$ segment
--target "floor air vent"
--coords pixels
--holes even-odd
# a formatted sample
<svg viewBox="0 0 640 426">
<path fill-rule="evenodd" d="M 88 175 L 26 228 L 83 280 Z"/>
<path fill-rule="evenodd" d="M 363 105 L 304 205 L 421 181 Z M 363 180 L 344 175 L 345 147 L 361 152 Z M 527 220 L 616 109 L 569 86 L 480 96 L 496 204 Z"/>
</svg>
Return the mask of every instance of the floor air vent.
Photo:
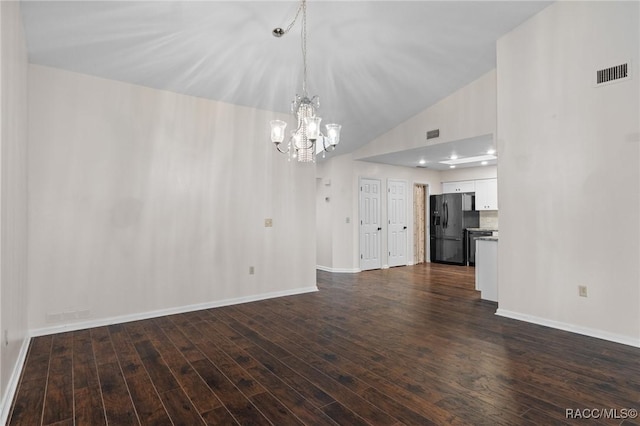
<svg viewBox="0 0 640 426">
<path fill-rule="evenodd" d="M 620 65 L 598 70 L 596 73 L 596 85 L 599 85 L 607 83 L 616 82 L 628 79 L 630 77 L 629 72 L 629 63 L 625 63 Z"/>
</svg>

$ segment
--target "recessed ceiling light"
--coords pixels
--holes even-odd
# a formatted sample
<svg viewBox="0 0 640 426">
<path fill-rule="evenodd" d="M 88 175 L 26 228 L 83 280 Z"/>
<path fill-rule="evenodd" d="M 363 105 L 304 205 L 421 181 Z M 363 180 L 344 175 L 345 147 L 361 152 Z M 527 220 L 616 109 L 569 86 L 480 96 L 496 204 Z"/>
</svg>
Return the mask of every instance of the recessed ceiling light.
<svg viewBox="0 0 640 426">
<path fill-rule="evenodd" d="M 450 157 L 451 160 L 455 160 L 459 158 L 458 157 L 456 154 L 452 154 Z"/>
<path fill-rule="evenodd" d="M 477 162 L 485 161 L 489 161 L 497 159 L 497 157 L 493 155 L 481 155 L 483 156 L 466 157 L 453 160 L 448 160 L 442 161 L 439 163 L 448 165 L 455 164 L 461 164 Z"/>
<path fill-rule="evenodd" d="M 422 159 L 420 161 L 419 159 L 419 164 L 423 165 L 424 164 L 426 163 L 426 160 Z"/>
<path fill-rule="evenodd" d="M 483 161 L 482 160 L 481 165 L 486 165 L 489 163 L 487 161 Z"/>
<path fill-rule="evenodd" d="M 492 148 L 488 150 L 487 153 L 489 155 L 494 155 L 496 151 L 494 151 L 496 150 Z"/>
<path fill-rule="evenodd" d="M 449 168 L 453 169 L 453 168 L 457 167 L 454 165 L 450 165 Z"/>
</svg>

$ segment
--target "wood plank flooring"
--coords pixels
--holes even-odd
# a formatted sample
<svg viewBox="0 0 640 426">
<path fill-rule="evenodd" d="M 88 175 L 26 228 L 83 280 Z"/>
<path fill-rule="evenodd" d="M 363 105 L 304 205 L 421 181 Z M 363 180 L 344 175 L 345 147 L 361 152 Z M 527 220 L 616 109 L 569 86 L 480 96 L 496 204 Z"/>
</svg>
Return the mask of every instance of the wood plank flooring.
<svg viewBox="0 0 640 426">
<path fill-rule="evenodd" d="M 10 425 L 195 425 L 199 424 L 290 425 L 450 425 L 639 424 L 637 419 L 566 419 L 566 409 L 640 409 L 640 349 L 494 316 L 496 304 L 479 300 L 474 288 L 473 268 L 431 264 L 422 265 L 350 274 L 318 273 L 319 292 L 91 329 L 33 338 L 9 419 Z"/>
</svg>

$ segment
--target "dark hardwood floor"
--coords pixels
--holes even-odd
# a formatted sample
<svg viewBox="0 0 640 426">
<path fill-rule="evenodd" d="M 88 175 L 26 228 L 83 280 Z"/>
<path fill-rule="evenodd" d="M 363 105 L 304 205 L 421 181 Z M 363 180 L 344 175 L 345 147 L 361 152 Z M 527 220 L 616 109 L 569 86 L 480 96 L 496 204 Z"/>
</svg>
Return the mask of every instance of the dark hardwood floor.
<svg viewBox="0 0 640 426">
<path fill-rule="evenodd" d="M 640 349 L 498 317 L 493 303 L 481 301 L 473 289 L 473 268 L 429 264 L 352 274 L 318 273 L 319 292 L 48 336 L 33 338 L 8 423 L 14 425 L 244 424 L 437 425 L 462 424 L 485 425 L 610 424 L 638 424 L 638 419 L 566 419 L 566 409 L 617 409 L 620 418 L 626 409 L 640 409 Z"/>
</svg>

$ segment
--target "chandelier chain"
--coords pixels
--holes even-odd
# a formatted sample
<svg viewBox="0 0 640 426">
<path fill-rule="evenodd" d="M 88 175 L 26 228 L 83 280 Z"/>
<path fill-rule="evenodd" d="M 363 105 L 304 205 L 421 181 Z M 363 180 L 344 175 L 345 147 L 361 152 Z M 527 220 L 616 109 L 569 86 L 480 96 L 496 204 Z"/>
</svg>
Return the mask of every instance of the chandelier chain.
<svg viewBox="0 0 640 426">
<path fill-rule="evenodd" d="M 306 0 L 302 0 L 301 6 L 303 14 L 302 21 L 302 42 L 301 40 L 302 45 L 303 67 L 303 80 L 302 84 L 303 96 L 307 97 L 308 96 L 306 84 L 307 78 L 307 59 L 306 38 L 307 34 L 306 27 Z"/>
<path fill-rule="evenodd" d="M 306 85 L 307 75 L 307 59 L 306 36 L 306 0 L 302 0 L 298 8 L 295 16 L 290 24 L 284 30 L 280 30 L 279 36 L 287 34 L 290 31 L 297 21 L 300 15 L 300 12 L 302 12 L 301 34 L 301 47 L 303 59 L 303 77 L 302 86 L 303 96 L 307 98 L 308 94 Z"/>
<path fill-rule="evenodd" d="M 298 9 L 294 18 L 292 21 L 282 33 L 283 35 L 288 33 L 295 24 L 303 7 L 305 7 L 304 4 L 306 1 L 307 0 L 303 0 L 298 8 Z"/>
</svg>

